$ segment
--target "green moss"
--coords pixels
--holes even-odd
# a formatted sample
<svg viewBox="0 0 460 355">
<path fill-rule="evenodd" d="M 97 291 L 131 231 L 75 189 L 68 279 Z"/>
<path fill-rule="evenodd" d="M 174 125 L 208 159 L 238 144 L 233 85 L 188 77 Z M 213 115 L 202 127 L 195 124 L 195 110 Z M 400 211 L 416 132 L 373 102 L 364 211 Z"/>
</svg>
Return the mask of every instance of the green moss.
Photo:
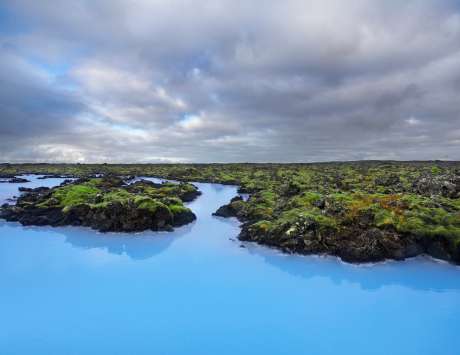
<svg viewBox="0 0 460 355">
<path fill-rule="evenodd" d="M 95 198 L 97 194 L 102 191 L 90 185 L 82 184 L 80 185 L 70 185 L 59 188 L 54 191 L 52 197 L 59 201 L 60 205 L 65 206 L 72 206 L 91 201 Z"/>
<path fill-rule="evenodd" d="M 92 178 L 94 179 L 90 179 L 84 184 L 87 186 L 98 187 L 96 188 L 100 187 L 100 185 L 101 179 L 99 178 Z"/>
<path fill-rule="evenodd" d="M 265 220 L 261 220 L 261 221 L 255 223 L 250 226 L 251 230 L 252 230 L 259 234 L 260 233 L 265 234 L 270 232 L 273 227 L 273 223 L 270 221 Z"/>
<path fill-rule="evenodd" d="M 315 203 L 319 201 L 324 197 L 320 194 L 315 192 L 305 192 L 300 195 L 296 196 L 295 196 L 290 200 L 289 205 L 289 206 L 293 208 L 300 207 L 312 207 L 314 203 Z"/>
<path fill-rule="evenodd" d="M 275 222 L 278 225 L 291 225 L 300 219 L 309 220 L 315 222 L 318 226 L 320 230 L 337 229 L 337 222 L 334 218 L 321 214 L 320 210 L 316 208 L 308 209 L 296 208 L 283 212 Z"/>
<path fill-rule="evenodd" d="M 375 214 L 374 218 L 375 220 L 375 224 L 377 227 L 381 227 L 396 226 L 400 224 L 400 216 L 395 213 L 395 212 L 385 209 L 379 209 Z"/>
<path fill-rule="evenodd" d="M 438 175 L 442 173 L 442 170 L 437 166 L 432 166 L 431 169 L 431 173 L 434 175 Z"/>
<path fill-rule="evenodd" d="M 166 205 L 169 206 L 175 205 L 182 206 L 183 203 L 182 202 L 179 198 L 175 197 L 165 197 L 160 200 L 160 201 Z"/>
<path fill-rule="evenodd" d="M 238 200 L 231 203 L 232 208 L 237 211 L 242 211 L 246 209 L 247 203 L 246 202 L 241 200 Z"/>
<path fill-rule="evenodd" d="M 115 189 L 104 194 L 102 199 L 106 202 L 117 201 L 124 202 L 128 200 L 133 198 L 134 195 L 123 189 Z"/>
<path fill-rule="evenodd" d="M 157 200 L 153 199 L 149 197 L 141 196 L 135 198 L 134 202 L 136 206 L 140 209 L 142 209 L 150 211 L 151 213 L 155 213 L 159 208 L 169 209 L 166 205 Z"/>
<path fill-rule="evenodd" d="M 184 213 L 190 211 L 190 209 L 184 206 L 176 204 L 177 205 L 170 205 L 169 208 L 173 215 L 178 215 L 176 214 Z"/>
</svg>

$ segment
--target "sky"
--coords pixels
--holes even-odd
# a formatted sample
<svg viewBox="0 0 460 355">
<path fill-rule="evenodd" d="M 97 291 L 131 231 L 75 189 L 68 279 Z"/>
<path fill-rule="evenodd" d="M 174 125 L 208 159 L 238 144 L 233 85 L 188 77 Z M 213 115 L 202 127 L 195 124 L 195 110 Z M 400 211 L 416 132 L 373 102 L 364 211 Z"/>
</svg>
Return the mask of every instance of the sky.
<svg viewBox="0 0 460 355">
<path fill-rule="evenodd" d="M 1 0 L 0 8 L 0 162 L 154 163 L 165 162 L 304 162 L 371 159 L 426 160 L 431 159 L 460 160 L 460 2 L 456 0 L 320 0 L 259 0 L 245 1 L 223 0 L 125 0 L 49 1 Z"/>
</svg>

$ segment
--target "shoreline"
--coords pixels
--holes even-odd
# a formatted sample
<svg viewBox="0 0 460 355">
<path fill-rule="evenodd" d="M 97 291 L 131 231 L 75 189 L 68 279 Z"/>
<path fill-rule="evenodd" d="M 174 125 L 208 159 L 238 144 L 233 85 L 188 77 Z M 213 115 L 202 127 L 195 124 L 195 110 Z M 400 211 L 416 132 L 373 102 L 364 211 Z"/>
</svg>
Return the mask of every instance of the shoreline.
<svg viewBox="0 0 460 355">
<path fill-rule="evenodd" d="M 445 236 L 422 237 L 410 231 L 402 232 L 395 227 L 381 227 L 373 223 L 366 214 L 358 214 L 355 221 L 336 227 L 327 223 L 342 223 L 341 214 L 337 215 L 327 203 L 338 203 L 333 200 L 329 202 L 329 189 L 318 193 L 315 186 L 300 189 L 307 194 L 320 196 L 300 208 L 292 211 L 294 219 L 288 219 L 285 226 L 276 224 L 283 216 L 287 202 L 300 196 L 296 189 L 285 193 L 281 190 L 284 178 L 279 181 L 267 175 L 271 170 L 264 170 L 265 176 L 249 175 L 238 170 L 222 173 L 220 165 L 206 165 L 203 169 L 218 169 L 209 171 L 201 171 L 199 165 L 162 165 L 157 174 L 150 171 L 140 172 L 136 177 L 152 178 L 178 182 L 215 184 L 237 187 L 238 194 L 249 195 L 248 201 L 241 198 L 236 202 L 237 209 L 230 215 L 237 217 L 240 224 L 240 232 L 237 237 L 240 243 L 248 241 L 277 250 L 284 254 L 311 255 L 330 255 L 352 264 L 362 264 L 380 262 L 387 260 L 403 260 L 423 254 L 456 265 L 460 263 L 457 257 L 459 252 L 448 245 L 449 241 Z M 377 175 L 375 184 L 381 184 L 388 190 L 379 195 L 366 189 L 366 185 L 356 185 L 362 187 L 365 195 L 376 200 L 391 211 L 403 208 L 408 203 L 398 199 L 411 193 L 418 198 L 424 198 L 423 193 L 407 192 L 407 184 L 403 189 L 398 176 L 382 167 L 383 176 Z M 409 168 L 416 172 L 425 170 L 424 176 L 430 177 L 428 173 L 441 182 L 445 173 L 453 173 L 454 178 L 459 171 L 453 161 L 453 170 L 442 170 L 430 166 L 428 162 L 423 162 Z M 267 208 L 264 195 L 271 191 L 276 191 L 270 208 L 277 208 L 276 213 L 269 215 L 258 215 L 251 212 L 254 208 Z M 29 172 L 35 175 L 44 175 L 48 178 L 72 177 L 81 176 L 80 174 L 69 174 L 63 171 Z M 325 173 L 319 171 L 319 177 L 332 178 L 336 168 L 328 162 L 320 165 L 326 167 Z M 377 168 L 386 162 L 357 162 L 358 169 Z M 337 185 L 339 196 L 355 198 L 346 186 Z M 253 169 L 253 174 L 259 174 L 260 168 L 257 164 L 242 165 L 242 169 Z M 451 180 L 448 192 L 455 203 L 455 180 Z M 135 166 L 123 166 L 127 168 L 118 176 L 131 176 Z M 355 164 L 340 163 L 340 168 L 350 169 L 355 168 Z M 276 188 L 267 188 L 266 181 L 278 184 Z M 95 170 L 97 166 L 91 166 L 93 175 L 102 173 Z M 358 170 L 357 173 L 364 174 L 366 170 Z M 231 205 L 232 201 L 218 208 Z M 430 199 L 426 199 L 421 202 L 429 203 Z M 452 214 L 455 222 L 455 212 L 448 212 Z M 304 211 L 315 214 L 305 215 Z M 298 170 L 294 170 L 293 175 L 298 174 Z M 436 194 L 444 191 L 434 190 Z M 356 203 L 369 202 L 357 200 Z M 284 166 L 275 163 L 275 167 Z M 402 169 L 397 163 L 396 169 Z M 318 175 L 318 171 L 313 169 L 314 173 Z M 418 183 L 416 178 L 412 184 Z M 299 169 L 296 164 L 293 169 Z"/>
</svg>

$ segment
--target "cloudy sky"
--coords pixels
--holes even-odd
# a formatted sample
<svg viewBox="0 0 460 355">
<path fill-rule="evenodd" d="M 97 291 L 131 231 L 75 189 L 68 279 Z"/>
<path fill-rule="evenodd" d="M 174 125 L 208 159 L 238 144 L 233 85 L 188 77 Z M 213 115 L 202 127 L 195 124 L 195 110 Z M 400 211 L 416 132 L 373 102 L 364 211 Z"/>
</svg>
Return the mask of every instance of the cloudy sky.
<svg viewBox="0 0 460 355">
<path fill-rule="evenodd" d="M 135 162 L 299 162 L 366 159 L 460 159 L 460 5 L 458 0 L 319 0 L 258 0 L 244 1 L 222 0 L 100 0 L 70 1 L 2 0 L 0 8 L 0 161 Z"/>
</svg>

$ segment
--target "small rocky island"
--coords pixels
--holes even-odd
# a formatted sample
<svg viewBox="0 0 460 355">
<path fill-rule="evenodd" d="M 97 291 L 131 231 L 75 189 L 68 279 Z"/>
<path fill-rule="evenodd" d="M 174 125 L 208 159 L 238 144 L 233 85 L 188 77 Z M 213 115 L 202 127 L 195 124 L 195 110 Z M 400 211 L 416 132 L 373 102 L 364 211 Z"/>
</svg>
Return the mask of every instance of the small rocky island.
<svg viewBox="0 0 460 355">
<path fill-rule="evenodd" d="M 0 174 L 0 183 L 26 183 L 30 181 L 24 178 L 18 177 L 12 174 Z"/>
<path fill-rule="evenodd" d="M 24 225 L 77 226 L 85 226 L 104 232 L 112 231 L 119 232 L 135 232 L 147 230 L 171 230 L 175 227 L 187 224 L 195 220 L 197 216 L 182 203 L 191 201 L 201 194 L 195 186 L 189 183 L 182 183 L 178 184 L 168 183 L 157 184 L 147 180 L 141 180 L 128 184 L 123 178 L 115 176 L 105 176 L 100 178 L 82 178 L 75 181 L 66 181 L 59 186 L 53 188 L 41 187 L 33 189 L 21 188 L 23 193 L 18 199 L 15 205 L 4 204 L 0 211 L 0 217 L 9 221 L 16 221 Z"/>
</svg>

